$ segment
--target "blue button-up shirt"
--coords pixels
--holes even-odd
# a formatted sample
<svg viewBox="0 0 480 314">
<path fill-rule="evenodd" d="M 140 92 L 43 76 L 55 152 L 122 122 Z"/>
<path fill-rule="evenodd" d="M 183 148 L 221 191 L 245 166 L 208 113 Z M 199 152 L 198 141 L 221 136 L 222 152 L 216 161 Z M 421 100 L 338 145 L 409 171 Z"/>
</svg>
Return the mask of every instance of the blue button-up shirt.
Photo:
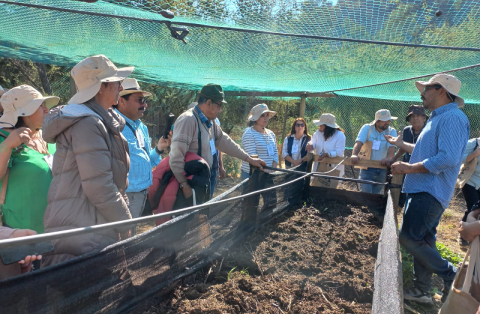
<svg viewBox="0 0 480 314">
<path fill-rule="evenodd" d="M 377 150 L 372 149 L 371 155 L 370 159 L 379 161 L 387 157 L 388 149 L 394 145 L 387 142 L 384 135 L 390 135 L 396 138 L 397 134 L 395 129 L 391 127 L 379 133 L 374 125 L 370 124 L 365 124 L 361 129 L 355 141 L 361 141 L 363 144 L 367 141 L 380 141 L 379 149 Z M 370 133 L 370 137 L 367 139 L 370 128 L 372 129 Z"/>
<path fill-rule="evenodd" d="M 403 193 L 412 193 L 427 192 L 437 199 L 441 204 L 443 208 L 447 208 L 452 197 L 456 181 L 462 161 L 462 159 L 469 137 L 469 121 L 465 114 L 458 108 L 456 103 L 450 103 L 439 108 L 433 111 L 429 120 L 419 136 L 410 160 L 410 164 L 421 162 L 430 173 L 419 173 L 407 174 L 404 182 L 403 189 Z"/>
<path fill-rule="evenodd" d="M 143 147 L 141 147 L 136 134 L 126 125 L 122 133 L 128 142 L 130 155 L 130 169 L 128 175 L 129 185 L 126 192 L 139 192 L 149 188 L 152 184 L 152 168 L 158 165 L 161 160 L 161 156 L 156 153 L 155 149 L 151 149 L 151 139 L 149 136 L 147 127 L 139 120 L 133 121 L 125 116 L 117 110 L 117 111 L 136 132 L 140 132 L 143 136 Z"/>
</svg>

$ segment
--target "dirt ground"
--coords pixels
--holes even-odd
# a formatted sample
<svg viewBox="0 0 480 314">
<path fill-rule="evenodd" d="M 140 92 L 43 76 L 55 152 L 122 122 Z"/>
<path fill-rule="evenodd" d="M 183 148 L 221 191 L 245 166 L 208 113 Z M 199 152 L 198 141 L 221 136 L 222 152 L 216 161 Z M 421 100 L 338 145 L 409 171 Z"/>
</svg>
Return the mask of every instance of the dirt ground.
<svg viewBox="0 0 480 314">
<path fill-rule="evenodd" d="M 144 313 L 320 313 L 370 313 L 373 294 L 374 268 L 380 230 L 380 224 L 366 208 L 356 208 L 348 205 L 331 202 L 316 202 L 299 207 L 296 211 L 290 211 L 259 229 L 245 240 L 230 250 L 229 254 L 214 264 L 211 269 L 200 272 L 185 280 L 169 294 Z"/>
<path fill-rule="evenodd" d="M 215 279 L 213 283 L 210 274 L 207 284 L 203 284 L 207 272 L 196 274 L 188 285 L 179 287 L 168 301 L 160 302 L 146 313 L 176 313 L 242 313 L 304 313 L 315 313 L 321 306 L 316 309 L 305 305 L 320 302 L 325 313 L 349 313 L 349 308 L 355 313 L 361 313 L 366 308 L 365 313 L 369 311 L 367 306 L 349 298 L 342 299 L 338 281 L 332 280 L 331 286 L 325 286 L 325 277 L 313 266 L 310 274 L 306 275 L 308 271 L 300 269 L 302 264 L 277 254 L 278 248 L 284 246 L 279 244 L 273 247 L 275 233 L 267 234 L 273 225 L 268 225 L 246 241 L 243 249 L 231 253 L 223 262 L 221 271 L 217 270 L 219 262 L 213 266 Z M 461 190 L 456 190 L 449 207 L 445 212 L 437 229 L 437 241 L 442 243 L 452 251 L 464 256 L 466 249 L 459 246 L 457 228 L 466 207 Z M 434 297 L 434 306 L 424 306 L 410 302 L 406 302 L 405 313 L 415 313 L 430 314 L 437 313 L 441 306 L 440 295 Z M 223 193 L 240 182 L 240 178 L 227 178 L 217 181 L 216 195 Z M 288 220 L 276 221 L 282 229 L 282 222 L 301 220 L 304 214 L 315 209 L 302 208 L 297 216 L 281 218 Z M 267 258 L 259 262 L 265 274 L 262 278 L 258 265 L 252 259 L 240 258 L 252 256 L 252 252 L 257 255 L 266 254 Z M 356 183 L 342 182 L 338 188 L 357 191 Z M 437 276 L 434 280 L 434 285 L 438 291 L 442 291 L 443 283 Z M 275 266 L 269 262 L 269 256 L 275 256 L 281 263 Z M 137 232 L 144 232 L 154 225 L 142 225 L 137 228 Z M 371 289 L 373 282 L 373 267 L 371 280 L 363 287 Z M 314 216 L 328 221 L 328 216 L 316 213 Z M 347 177 L 353 177 L 353 169 L 346 168 Z M 338 294 L 332 297 L 329 293 L 333 286 Z M 286 252 L 291 255 L 294 249 L 287 245 Z M 216 308 L 209 308 L 209 305 L 215 299 Z M 400 212 L 397 218 L 400 226 L 402 216 Z M 335 307 L 337 300 L 342 300 L 339 307 Z M 280 228 L 282 235 L 289 234 Z M 305 234 L 301 233 L 300 237 L 304 240 Z M 226 283 L 223 278 L 231 278 Z M 364 278 L 368 278 L 368 274 L 363 274 Z M 311 235 L 317 234 L 312 230 Z M 233 270 L 228 276 L 228 271 Z M 299 252 L 310 252 L 303 250 Z M 235 262 L 236 259 L 242 262 Z M 248 287 L 252 287 L 250 292 Z"/>
</svg>

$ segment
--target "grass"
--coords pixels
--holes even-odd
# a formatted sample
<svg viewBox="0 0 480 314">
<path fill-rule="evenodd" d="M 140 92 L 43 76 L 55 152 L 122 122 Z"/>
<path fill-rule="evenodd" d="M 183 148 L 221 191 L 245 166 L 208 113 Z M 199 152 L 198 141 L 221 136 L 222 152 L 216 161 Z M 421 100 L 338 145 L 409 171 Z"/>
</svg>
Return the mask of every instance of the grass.
<svg viewBox="0 0 480 314">
<path fill-rule="evenodd" d="M 401 246 L 402 260 L 402 264 L 403 280 L 404 286 L 409 286 L 413 285 L 413 257 L 405 251 L 405 249 Z M 437 241 L 436 246 L 437 250 L 443 258 L 450 262 L 457 267 L 459 263 L 463 261 L 463 259 L 460 254 L 456 253 L 452 251 L 442 243 L 438 242 Z M 435 293 L 437 291 L 431 291 Z"/>
</svg>

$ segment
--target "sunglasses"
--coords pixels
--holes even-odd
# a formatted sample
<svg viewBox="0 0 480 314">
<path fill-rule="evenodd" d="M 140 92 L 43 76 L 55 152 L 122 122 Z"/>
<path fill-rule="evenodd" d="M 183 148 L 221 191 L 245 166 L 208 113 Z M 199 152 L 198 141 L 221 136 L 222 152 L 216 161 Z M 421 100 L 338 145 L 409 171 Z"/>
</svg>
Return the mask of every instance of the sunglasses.
<svg viewBox="0 0 480 314">
<path fill-rule="evenodd" d="M 438 89 L 442 88 L 442 86 L 437 84 L 435 85 L 429 85 L 425 86 L 423 91 L 424 93 L 429 89 L 434 88 L 436 90 L 440 90 Z"/>
<path fill-rule="evenodd" d="M 298 123 L 294 126 L 299 127 L 303 127 L 306 125 L 302 123 L 300 124 Z"/>
<path fill-rule="evenodd" d="M 143 105 L 148 103 L 147 102 L 147 101 L 145 97 L 140 98 L 136 99 L 137 102 Z"/>
</svg>

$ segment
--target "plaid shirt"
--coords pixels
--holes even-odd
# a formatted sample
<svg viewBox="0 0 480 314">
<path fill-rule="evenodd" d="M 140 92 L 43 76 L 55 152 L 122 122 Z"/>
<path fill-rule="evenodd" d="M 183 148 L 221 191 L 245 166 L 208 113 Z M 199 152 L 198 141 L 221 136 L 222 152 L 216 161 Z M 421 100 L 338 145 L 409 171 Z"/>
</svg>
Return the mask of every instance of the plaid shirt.
<svg viewBox="0 0 480 314">
<path fill-rule="evenodd" d="M 211 128 L 212 124 L 212 123 L 203 113 L 199 108 L 198 106 L 199 105 L 195 106 L 195 109 L 200 118 L 202 123 L 205 123 L 208 128 Z"/>
</svg>

